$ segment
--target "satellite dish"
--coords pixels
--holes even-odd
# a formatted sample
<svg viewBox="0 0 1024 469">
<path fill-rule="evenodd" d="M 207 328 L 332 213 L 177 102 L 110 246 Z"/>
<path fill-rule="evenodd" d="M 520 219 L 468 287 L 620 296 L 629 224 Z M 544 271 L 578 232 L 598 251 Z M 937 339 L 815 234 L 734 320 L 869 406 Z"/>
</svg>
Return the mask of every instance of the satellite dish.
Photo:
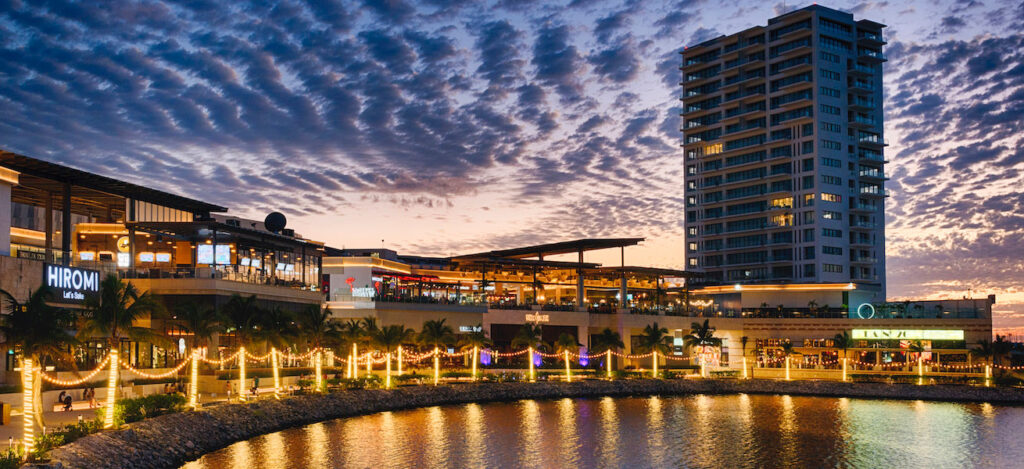
<svg viewBox="0 0 1024 469">
<path fill-rule="evenodd" d="M 264 222 L 265 228 L 269 231 L 274 232 L 278 232 L 282 231 L 285 227 L 287 222 L 285 215 L 279 212 L 273 212 L 268 214 Z"/>
</svg>

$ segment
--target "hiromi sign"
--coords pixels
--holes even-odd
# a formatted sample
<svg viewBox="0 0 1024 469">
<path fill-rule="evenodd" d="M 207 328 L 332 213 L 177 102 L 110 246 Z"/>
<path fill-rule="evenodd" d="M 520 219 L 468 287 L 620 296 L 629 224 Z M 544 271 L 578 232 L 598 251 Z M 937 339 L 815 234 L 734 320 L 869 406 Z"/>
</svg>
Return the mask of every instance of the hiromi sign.
<svg viewBox="0 0 1024 469">
<path fill-rule="evenodd" d="M 44 264 L 44 283 L 56 292 L 58 299 L 67 302 L 83 302 L 86 297 L 99 292 L 100 275 L 98 271 L 58 265 Z"/>
<path fill-rule="evenodd" d="M 921 329 L 853 329 L 851 334 L 853 339 L 868 340 L 951 340 L 953 341 L 964 340 L 964 330 L 943 330 Z"/>
</svg>

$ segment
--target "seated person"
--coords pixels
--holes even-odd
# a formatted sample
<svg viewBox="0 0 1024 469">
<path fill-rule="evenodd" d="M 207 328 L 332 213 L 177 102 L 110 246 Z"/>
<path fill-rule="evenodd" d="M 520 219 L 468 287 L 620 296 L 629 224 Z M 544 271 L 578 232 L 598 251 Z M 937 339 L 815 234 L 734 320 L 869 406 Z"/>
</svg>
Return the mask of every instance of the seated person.
<svg viewBox="0 0 1024 469">
<path fill-rule="evenodd" d="M 66 411 L 71 411 L 72 409 L 72 396 L 68 395 L 64 397 L 64 406 L 63 410 Z"/>
</svg>

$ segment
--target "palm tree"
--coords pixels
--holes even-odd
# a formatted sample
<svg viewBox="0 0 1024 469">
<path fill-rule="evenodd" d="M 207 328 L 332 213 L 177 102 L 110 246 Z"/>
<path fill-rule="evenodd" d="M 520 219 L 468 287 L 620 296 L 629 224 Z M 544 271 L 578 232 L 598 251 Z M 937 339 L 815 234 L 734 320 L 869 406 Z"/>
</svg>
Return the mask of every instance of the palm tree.
<svg viewBox="0 0 1024 469">
<path fill-rule="evenodd" d="M 537 351 L 542 339 L 542 330 L 540 324 L 535 324 L 525 323 L 519 330 L 510 343 L 514 347 L 530 347 Z M 534 358 L 528 353 L 525 357 L 528 365 Z"/>
<path fill-rule="evenodd" d="M 263 343 L 266 349 L 273 347 L 280 349 L 287 349 L 289 344 L 293 342 L 297 334 L 293 314 L 279 307 L 264 309 L 260 309 L 260 313 L 255 319 L 255 329 L 252 335 L 254 339 Z"/>
<path fill-rule="evenodd" d="M 808 309 L 812 316 L 816 316 L 816 314 L 818 309 L 818 305 L 816 301 L 812 299 L 808 303 Z"/>
<path fill-rule="evenodd" d="M 47 301 L 52 298 L 52 291 L 44 285 L 29 294 L 28 300 L 24 303 L 19 302 L 13 295 L 4 290 L 0 290 L 4 305 L 9 309 L 9 313 L 0 315 L 0 330 L 4 337 L 4 346 L 10 349 L 19 349 L 22 357 L 30 359 L 35 366 L 41 366 L 46 362 L 75 362 L 69 348 L 78 343 L 75 337 L 68 333 L 65 328 L 74 322 L 74 314 L 68 310 L 47 305 Z M 41 395 L 41 373 L 33 373 L 33 394 L 32 399 L 36 423 L 41 429 L 44 425 Z"/>
<path fill-rule="evenodd" d="M 482 328 L 478 326 L 479 328 L 475 328 L 470 332 L 466 334 L 461 334 L 459 337 L 460 350 L 465 351 L 471 350 L 474 348 L 481 349 L 492 346 L 493 342 L 488 337 L 486 332 Z"/>
<path fill-rule="evenodd" d="M 668 329 L 660 326 L 655 322 L 644 328 L 639 341 L 638 347 L 641 351 L 648 352 L 652 352 L 656 351 L 665 356 L 671 352 L 673 345 L 673 337 L 668 334 Z"/>
<path fill-rule="evenodd" d="M 746 356 L 746 351 L 747 345 L 749 341 L 749 337 L 747 336 L 742 336 L 740 339 L 742 350 L 742 356 Z"/>
<path fill-rule="evenodd" d="M 179 305 L 176 309 L 176 314 L 174 318 L 180 321 L 182 326 L 192 334 L 190 348 L 195 349 L 206 344 L 213 335 L 223 330 L 223 320 L 212 308 L 204 306 L 197 302 L 190 302 Z"/>
<path fill-rule="evenodd" d="M 997 334 L 995 340 L 991 343 L 993 360 L 996 365 L 1000 364 L 1003 357 L 1011 351 L 1013 347 L 1013 343 L 1006 340 L 1006 336 Z"/>
<path fill-rule="evenodd" d="M 123 337 L 138 342 L 148 342 L 158 345 L 169 346 L 170 340 L 149 328 L 134 326 L 138 321 L 164 310 L 163 306 L 150 291 L 140 292 L 133 284 L 121 281 L 116 275 L 110 274 L 101 281 L 99 296 L 87 298 L 85 302 L 86 314 L 78 328 L 78 337 L 105 337 L 110 350 L 117 350 Z"/>
<path fill-rule="evenodd" d="M 619 333 L 615 332 L 609 328 L 606 328 L 602 331 L 593 337 L 591 345 L 591 352 L 596 353 L 600 353 L 612 350 L 624 348 L 624 344 Z"/>
<path fill-rule="evenodd" d="M 256 327 L 256 321 L 260 314 L 261 309 L 258 305 L 255 295 L 244 297 L 238 294 L 233 294 L 228 301 L 222 308 L 221 312 L 227 327 L 227 332 L 233 332 L 237 341 L 239 346 L 247 346 L 253 343 L 254 328 Z"/>
<path fill-rule="evenodd" d="M 989 359 L 993 357 L 993 347 L 991 341 L 984 339 L 978 341 L 978 347 L 971 350 L 972 354 L 983 359 Z"/>
<path fill-rule="evenodd" d="M 839 333 L 834 336 L 834 343 L 835 347 L 843 350 L 843 359 L 847 358 L 847 353 L 848 349 L 856 346 L 855 341 L 852 337 L 849 332 L 844 330 L 842 333 Z"/>
<path fill-rule="evenodd" d="M 561 333 L 555 343 L 555 352 L 560 355 L 567 351 L 571 353 L 577 353 L 581 344 L 578 343 L 574 335 L 566 333 Z"/>
<path fill-rule="evenodd" d="M 572 334 L 565 333 L 561 333 L 555 342 L 556 353 L 564 359 L 567 367 L 571 366 L 570 365 L 569 353 L 570 354 L 578 353 L 580 345 Z"/>
<path fill-rule="evenodd" d="M 703 347 L 709 346 L 716 347 L 721 345 L 722 339 L 713 336 L 716 328 L 709 325 L 709 320 L 705 319 L 703 324 L 694 321 L 691 325 L 691 333 L 683 337 L 684 343 L 690 346 L 696 345 Z"/>
<path fill-rule="evenodd" d="M 425 321 L 418 336 L 418 340 L 422 345 L 437 348 L 453 343 L 456 339 L 452 327 L 446 324 L 446 319 L 443 318 L 439 320 L 431 320 Z"/>
<path fill-rule="evenodd" d="M 326 347 L 337 335 L 337 329 L 333 325 L 331 321 L 332 313 L 329 308 L 322 308 L 317 304 L 310 305 L 298 312 L 294 317 L 298 327 L 298 331 L 308 342 L 311 349 L 320 349 Z"/>
<path fill-rule="evenodd" d="M 390 325 L 374 329 L 372 333 L 372 344 L 380 348 L 385 353 L 390 353 L 394 351 L 403 344 L 411 342 L 415 335 L 415 331 L 402 325 Z"/>
<path fill-rule="evenodd" d="M 541 342 L 542 332 L 540 325 L 527 323 L 522 326 L 512 340 L 510 344 L 514 347 L 532 347 L 537 349 Z"/>
<path fill-rule="evenodd" d="M 351 319 L 337 327 L 340 345 L 346 350 L 350 349 L 352 344 L 356 344 L 360 343 L 363 336 L 364 336 L 362 327 L 360 321 L 355 319 Z"/>
</svg>

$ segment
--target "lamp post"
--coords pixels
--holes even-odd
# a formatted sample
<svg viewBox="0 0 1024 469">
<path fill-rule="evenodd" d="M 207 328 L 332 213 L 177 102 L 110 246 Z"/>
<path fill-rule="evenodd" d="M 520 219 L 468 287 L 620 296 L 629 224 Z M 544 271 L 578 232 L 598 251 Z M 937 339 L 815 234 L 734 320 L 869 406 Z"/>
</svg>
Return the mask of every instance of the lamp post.
<svg viewBox="0 0 1024 469">
<path fill-rule="evenodd" d="M 610 380 L 612 377 L 612 355 L 610 347 L 606 352 L 606 358 L 607 378 Z"/>
<path fill-rule="evenodd" d="M 391 353 L 389 352 L 385 355 L 386 361 L 386 368 L 385 389 L 391 389 Z"/>
<path fill-rule="evenodd" d="M 403 350 L 400 344 L 397 349 L 397 372 L 398 376 L 402 376 L 403 372 Z"/>
<path fill-rule="evenodd" d="M 658 353 L 655 349 L 652 353 L 652 378 L 657 378 L 658 376 Z"/>
</svg>

